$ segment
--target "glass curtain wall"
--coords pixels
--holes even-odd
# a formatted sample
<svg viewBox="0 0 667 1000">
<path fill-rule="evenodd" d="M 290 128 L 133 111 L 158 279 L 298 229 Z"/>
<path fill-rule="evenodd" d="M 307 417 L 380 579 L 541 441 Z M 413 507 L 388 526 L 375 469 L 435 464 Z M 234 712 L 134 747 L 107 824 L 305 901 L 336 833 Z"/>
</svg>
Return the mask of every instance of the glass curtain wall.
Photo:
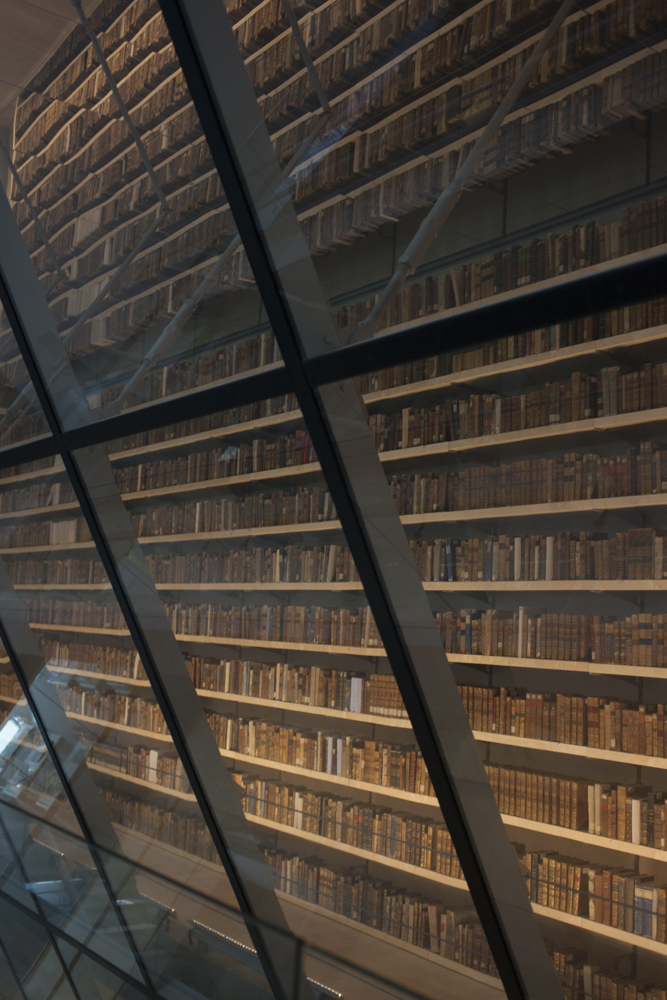
<svg viewBox="0 0 667 1000">
<path fill-rule="evenodd" d="M 666 10 L 659 0 L 466 3 L 116 0 L 81 6 L 73 0 L 67 30 L 26 57 L 20 95 L 5 102 L 12 123 L 0 266 L 5 302 L 0 341 L 0 629 L 7 653 L 0 675 L 1 902 L 8 996 L 48 981 L 48 996 L 103 995 L 159 995 L 167 989 L 170 927 L 182 956 L 229 954 L 234 985 L 250 997 L 398 996 L 591 1000 L 663 1000 L 667 995 L 664 739 L 664 422 L 667 416 L 664 296 L 527 331 L 519 313 L 509 336 L 477 329 L 473 344 L 446 344 L 446 322 L 482 302 L 654 256 L 665 243 Z M 379 361 L 342 383 L 311 375 L 328 353 L 367 340 Z M 416 356 L 397 336 L 424 327 L 433 331 L 433 349 Z M 191 892 L 209 896 L 216 919 L 191 918 Z M 145 889 L 160 874 L 172 882 L 171 895 Z M 197 995 L 217 995 L 203 972 Z M 383 336 L 395 365 L 381 364 Z"/>
</svg>

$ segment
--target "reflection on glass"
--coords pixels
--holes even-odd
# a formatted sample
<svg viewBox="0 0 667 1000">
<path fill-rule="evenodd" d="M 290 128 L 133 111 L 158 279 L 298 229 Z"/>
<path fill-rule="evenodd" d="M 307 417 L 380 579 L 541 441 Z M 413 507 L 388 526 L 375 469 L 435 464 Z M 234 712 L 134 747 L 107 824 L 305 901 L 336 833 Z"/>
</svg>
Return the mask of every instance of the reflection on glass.
<svg viewBox="0 0 667 1000">
<path fill-rule="evenodd" d="M 110 455 L 135 530 L 220 749 L 236 783 L 246 816 L 272 874 L 291 927 L 308 942 L 342 954 L 366 933 L 370 935 L 359 964 L 408 988 L 415 982 L 430 995 L 443 973 L 465 993 L 465 969 L 472 971 L 482 995 L 497 996 L 501 985 L 398 691 L 310 439 L 294 406 L 268 400 L 253 410 L 224 412 L 205 425 L 195 421 L 114 442 Z M 103 765 L 174 790 L 169 795 L 183 795 L 180 773 L 163 764 L 158 746 L 141 757 L 107 758 Z M 139 805 L 131 823 L 160 823 L 160 814 Z M 152 706 L 142 704 L 143 726 L 154 728 Z M 116 680 L 115 711 L 126 704 Z M 182 847 L 175 829 L 170 843 Z M 274 417 L 259 416 L 269 407 Z"/>
</svg>

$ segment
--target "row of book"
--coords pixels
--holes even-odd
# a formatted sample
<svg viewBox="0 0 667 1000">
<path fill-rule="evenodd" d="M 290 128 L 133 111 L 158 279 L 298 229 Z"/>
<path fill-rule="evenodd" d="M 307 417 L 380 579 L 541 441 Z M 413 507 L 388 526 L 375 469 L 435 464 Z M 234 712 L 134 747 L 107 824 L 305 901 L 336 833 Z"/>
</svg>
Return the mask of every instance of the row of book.
<svg viewBox="0 0 667 1000">
<path fill-rule="evenodd" d="M 11 526 L 0 526 L 0 547 L 5 548 L 30 547 L 42 546 L 47 547 L 81 543 L 91 541 L 92 537 L 86 521 L 83 517 L 78 517 L 54 521 L 42 521 L 38 520 Z"/>
<path fill-rule="evenodd" d="M 153 553 L 147 556 L 147 564 L 155 583 L 270 583 L 287 582 L 304 583 L 353 582 L 359 579 L 349 548 L 343 545 L 331 545 L 308 547 L 290 545 L 283 547 L 256 547 L 245 550 L 231 550 L 224 554 L 201 552 L 186 555 Z M 75 560 L 64 560 L 61 564 L 71 563 Z M 51 575 L 58 574 L 58 570 L 51 570 Z M 33 582 L 18 579 L 13 582 Z"/>
<path fill-rule="evenodd" d="M 260 779 L 254 775 L 232 772 L 232 776 L 239 786 L 244 810 L 248 814 L 393 859 L 455 878 L 463 878 L 450 836 L 443 823 L 407 813 L 395 813 L 390 809 L 325 793 L 317 793 L 298 786 Z"/>
<path fill-rule="evenodd" d="M 663 244 L 667 238 L 665 196 L 624 208 L 622 221 L 606 223 L 589 220 L 586 224 L 576 225 L 563 234 L 551 233 L 544 239 L 535 238 L 528 244 L 518 245 L 486 255 L 480 259 L 404 287 L 395 298 L 379 322 L 382 328 L 418 319 L 460 305 L 475 301 Z M 554 349 L 581 341 L 568 335 L 567 340 L 554 327 L 553 344 L 542 334 L 537 341 L 517 341 L 516 336 L 500 338 L 491 345 L 483 345 L 473 351 L 458 354 L 451 370 L 461 371 L 484 364 L 494 364 L 512 357 Z M 603 319 L 598 316 L 595 331 L 581 321 L 582 341 L 602 336 L 612 336 L 647 326 L 665 324 L 665 299 L 654 300 L 645 323 L 641 312 L 649 312 L 647 304 L 635 310 L 611 310 Z M 344 306 L 336 312 L 337 324 L 343 329 L 353 327 L 371 311 L 378 299 L 374 297 Z M 525 349 L 533 343 L 534 351 Z"/>
<path fill-rule="evenodd" d="M 361 189 L 353 190 L 303 214 L 302 225 L 311 253 L 326 253 L 351 242 L 390 221 L 394 221 L 421 207 L 431 205 L 473 148 L 475 139 L 458 148 L 447 150 L 381 179 L 366 182 Z M 596 113 L 601 98 L 596 87 L 592 84 L 550 105 L 545 105 L 511 121 L 501 129 L 497 143 L 487 154 L 484 165 L 476 170 L 469 186 L 483 184 L 536 163 L 560 150 L 569 151 L 575 144 L 608 127 L 612 123 Z M 662 84 L 653 86 L 648 97 L 641 94 L 646 79 L 664 80 L 667 53 L 661 52 L 629 67 L 606 81 L 605 92 L 622 88 L 632 97 L 618 102 L 610 112 L 618 121 L 632 116 L 639 110 L 647 110 L 665 103 L 667 96 Z M 293 137 L 286 131 L 280 138 L 288 156 L 292 144 L 304 138 L 296 130 Z"/>
<path fill-rule="evenodd" d="M 518 739 L 543 740 L 558 743 L 664 759 L 664 705 L 650 705 L 604 697 L 541 693 L 512 688 L 485 688 L 462 685 L 459 689 L 472 729 L 476 732 L 500 733 L 514 736 Z"/>
<path fill-rule="evenodd" d="M 112 723 L 162 735 L 168 735 L 168 730 L 160 708 L 152 698 L 120 695 L 110 690 L 83 688 L 60 680 L 57 674 L 53 679 L 63 707 L 69 713 Z"/>
<path fill-rule="evenodd" d="M 436 621 L 447 653 L 502 656 L 549 660 L 578 661 L 643 666 L 665 666 L 665 616 L 650 614 L 633 615 L 621 620 L 609 615 L 551 615 L 543 610 L 521 606 L 518 613 L 464 609 L 458 612 L 437 612 Z M 329 608 L 298 606 L 223 606 L 211 604 L 190 604 L 165 602 L 165 609 L 175 634 L 277 642 L 369 648 L 381 648 L 381 639 L 369 608 Z M 123 627 L 120 609 L 113 601 L 66 600 L 41 595 L 22 599 L 22 605 L 30 621 L 34 623 L 118 629 Z"/>
<path fill-rule="evenodd" d="M 134 529 L 138 537 L 172 536 L 182 534 L 234 531 L 252 528 L 268 528 L 280 525 L 295 525 L 335 520 L 337 515 L 329 491 L 323 486 L 303 486 L 294 491 L 282 490 L 252 494 L 245 497 L 194 501 L 180 505 L 163 505 L 152 507 L 148 512 L 131 515 Z"/>
<path fill-rule="evenodd" d="M 200 858 L 210 863 L 219 863 L 220 859 L 208 829 L 200 818 L 172 809 L 165 809 L 163 805 L 150 804 L 124 791 L 120 793 L 111 789 L 100 787 L 100 795 L 104 801 L 111 821 L 130 831 L 136 831 L 153 841 L 162 843 Z"/>
<path fill-rule="evenodd" d="M 337 645 L 349 647 L 381 648 L 381 641 L 372 613 L 368 607 L 351 608 L 331 608 L 296 606 L 239 606 L 227 607 L 210 604 L 195 605 L 165 602 L 165 609 L 175 634 L 203 635 L 246 639 L 252 641 L 292 642 L 319 645 Z"/>
<path fill-rule="evenodd" d="M 209 604 L 194 605 L 165 602 L 165 611 L 176 634 L 247 639 L 253 641 L 287 642 L 379 648 L 381 643 L 376 624 L 368 606 L 354 609 L 293 606 L 234 606 L 230 608 Z M 42 624 L 55 624 L 65 626 L 123 629 L 124 623 L 118 604 L 110 601 L 66 600 L 41 595 L 25 598 L 21 602 L 28 619 L 38 627 Z"/>
<path fill-rule="evenodd" d="M 125 630 L 125 622 L 119 607 L 115 601 L 83 600 L 64 600 L 41 595 L 22 599 L 21 603 L 28 620 L 36 625 L 53 624 L 67 626 L 119 630 Z"/>
<path fill-rule="evenodd" d="M 451 839 L 444 823 L 335 795 L 310 791 L 300 786 L 262 779 L 254 775 L 232 772 L 242 791 L 242 800 L 247 813 L 455 878 L 463 876 Z M 587 829 L 590 834 L 664 850 L 665 846 L 665 792 L 655 792 L 647 785 L 599 785 L 586 780 L 499 765 L 484 764 L 500 813 L 573 830 Z"/>
<path fill-rule="evenodd" d="M 74 673 L 78 671 L 98 673 L 131 679 L 145 679 L 145 673 L 138 655 L 134 650 L 120 647 L 76 642 L 62 643 L 42 635 L 40 644 L 44 658 L 50 667 L 70 669 Z"/>
<path fill-rule="evenodd" d="M 449 82 L 440 85 L 439 91 L 457 84 L 464 99 L 457 111 L 457 124 L 475 120 L 495 109 L 535 47 L 534 36 L 525 24 L 526 10 L 512 23 L 513 6 L 488 4 L 493 9 L 484 13 L 508 15 L 493 46 L 492 68 L 485 68 L 482 52 L 476 58 L 468 51 L 473 21 L 461 19 L 451 28 L 445 27 L 433 35 L 428 34 L 420 46 L 409 46 L 405 55 L 374 62 L 385 70 L 350 86 L 349 79 L 362 74 L 345 72 L 350 59 L 363 60 L 364 53 L 353 38 L 342 49 L 319 61 L 323 81 L 333 93 L 343 91 L 343 97 L 333 101 L 334 127 L 349 127 L 350 120 L 384 112 L 401 101 L 416 101 L 443 78 Z M 557 39 L 535 69 L 530 85 L 536 89 L 561 80 L 566 73 L 585 68 L 605 54 L 655 30 L 661 15 L 660 4 L 645 4 L 633 31 L 631 24 L 631 3 L 624 5 L 626 17 L 619 20 L 616 8 L 610 4 L 587 21 L 571 17 L 561 28 Z M 304 71 L 259 100 L 265 118 L 271 127 L 280 129 L 312 107 L 315 86 Z M 504 59 L 496 57 L 497 50 L 510 49 L 521 31 L 516 50 Z"/>
<path fill-rule="evenodd" d="M 90 747 L 87 756 L 89 763 L 155 784 L 182 794 L 193 794 L 181 761 L 175 752 L 163 752 L 140 745 L 130 745 L 126 747 L 112 746 L 96 743 Z"/>
<path fill-rule="evenodd" d="M 314 448 L 309 435 L 302 429 L 298 428 L 292 433 L 277 435 L 271 440 L 256 438 L 250 442 L 242 442 L 199 452 L 192 452 L 181 457 L 160 459 L 114 468 L 114 474 L 118 488 L 123 493 L 137 493 L 149 490 L 169 490 L 186 483 L 211 481 L 280 468 L 288 468 L 312 464 L 317 461 Z"/>
<path fill-rule="evenodd" d="M 609 615 L 550 614 L 543 608 L 520 606 L 518 613 L 469 608 L 450 612 L 436 612 L 436 620 L 447 653 L 517 657 L 547 660 L 578 661 L 640 666 L 665 666 L 665 616 L 656 614 L 631 615 L 624 619 Z"/>
<path fill-rule="evenodd" d="M 221 692 L 273 701 L 320 707 L 335 710 L 407 718 L 407 714 L 392 676 L 380 674 L 363 675 L 352 672 L 313 666 L 299 666 L 282 663 L 270 664 L 252 661 L 230 660 L 214 660 L 203 657 L 186 656 L 186 663 L 195 687 L 199 690 Z"/>
<path fill-rule="evenodd" d="M 386 62 L 407 34 L 428 35 L 452 6 L 442 0 L 425 0 L 410 4 L 405 0 L 383 11 L 382 6 L 337 0 L 331 4 L 306 15 L 300 22 L 301 32 L 316 66 L 322 87 L 328 92 L 335 92 L 343 81 L 348 85 L 361 76 L 369 65 L 377 66 L 380 59 Z M 260 35 L 253 21 L 270 12 L 270 6 L 266 5 L 243 24 L 243 30 L 236 33 L 242 51 L 257 53 L 245 61 L 251 81 L 257 93 L 268 93 L 273 86 L 279 86 L 304 68 L 293 33 L 281 36 L 258 49 L 258 41 L 266 38 L 266 29 Z M 485 15 L 493 5 L 488 4 Z M 473 20 L 479 23 L 479 16 Z"/>
<path fill-rule="evenodd" d="M 667 885 L 655 885 L 653 876 L 642 874 L 630 868 L 594 864 L 554 852 L 533 852 L 525 855 L 523 861 L 529 873 L 527 880 L 532 901 L 545 907 L 566 913 L 586 917 L 593 922 L 617 928 L 664 943 L 667 939 Z"/>
<path fill-rule="evenodd" d="M 219 346 L 214 352 L 199 355 L 194 360 L 180 359 L 162 367 L 157 367 L 145 376 L 142 382 L 129 396 L 125 406 L 135 406 L 175 394 L 181 393 L 255 369 L 264 367 L 281 360 L 274 334 L 266 332 L 258 336 L 245 337 Z M 113 444 L 114 450 L 127 450 L 259 419 L 276 414 L 289 412 L 298 409 L 295 393 L 287 394 L 236 407 L 152 430 L 128 435 Z M 100 395 L 100 406 L 104 409 L 114 402 L 123 387 L 102 388 Z"/>
<path fill-rule="evenodd" d="M 612 783 L 588 784 L 588 833 L 663 850 L 667 846 L 665 838 L 665 792 L 654 792 L 651 786 L 638 784 L 629 786 Z"/>
<path fill-rule="evenodd" d="M 624 579 L 631 580 L 662 579 L 666 576 L 667 564 L 663 564 L 664 538 L 653 528 L 644 528 L 620 532 L 611 537 L 602 532 L 562 532 L 555 535 L 495 536 L 464 539 L 444 538 L 430 542 L 411 540 L 410 545 L 422 579 L 426 581 L 514 581 L 605 580 Z"/>
<path fill-rule="evenodd" d="M 429 542 L 409 541 L 422 580 L 427 581 L 490 581 L 631 580 L 664 579 L 667 575 L 664 559 L 664 538 L 650 527 L 617 534 L 609 540 L 602 532 L 564 532 L 557 535 L 497 536 L 462 540 L 446 538 Z M 281 547 L 255 547 L 222 553 L 198 552 L 187 554 L 149 553 L 146 558 L 153 579 L 157 584 L 226 583 L 351 583 L 360 581 L 348 546 L 331 544 L 322 546 L 289 545 Z M 7 570 L 14 584 L 93 584 L 107 582 L 101 561 L 93 559 L 33 559 L 9 561 Z"/>
<path fill-rule="evenodd" d="M 64 158 L 79 145 L 74 139 L 77 133 L 87 138 L 95 133 L 110 119 L 119 115 L 120 111 L 115 95 L 109 93 L 109 83 L 102 67 L 97 64 L 84 81 L 69 96 L 66 101 L 54 100 L 19 139 L 14 149 L 14 162 L 17 167 L 49 145 L 49 161 L 57 161 Z M 107 62 L 125 106 L 129 108 L 149 92 L 162 78 L 178 66 L 174 48 L 167 35 L 164 23 L 160 26 L 161 18 L 155 18 L 130 40 L 123 43 L 107 57 Z M 73 113 L 86 124 L 73 127 L 66 125 Z"/>
<path fill-rule="evenodd" d="M 431 783 L 420 751 L 409 745 L 393 744 L 349 736 L 341 736 L 324 732 L 271 724 L 257 719 L 245 719 L 213 712 L 206 712 L 207 719 L 221 749 L 234 751 L 254 758 L 270 760 L 287 765 L 426 796 L 433 795 Z"/>
<path fill-rule="evenodd" d="M 59 242 L 60 252 L 66 255 L 83 238 L 93 240 L 116 220 L 122 221 L 154 203 L 156 198 L 152 182 L 147 176 L 137 148 L 131 145 L 121 157 L 102 164 L 96 172 L 79 171 L 76 158 L 58 165 L 30 192 L 30 201 L 41 213 L 40 221 L 47 236 Z M 165 191 L 192 181 L 190 171 L 196 175 L 214 167 L 194 107 L 189 104 L 142 138 L 145 151 L 155 168 L 155 176 Z M 29 248 L 34 251 L 42 244 L 25 202 L 13 190 L 14 213 Z M 186 144 L 186 150 L 178 152 Z"/>
<path fill-rule="evenodd" d="M 568 452 L 563 455 L 472 467 L 438 473 L 406 473 L 389 477 L 389 484 L 400 515 L 410 515 L 442 511 L 466 511 L 611 498 L 649 495 L 667 492 L 667 481 L 664 477 L 662 451 L 658 443 L 645 441 L 637 448 L 631 447 L 620 453 L 604 454 Z"/>
<path fill-rule="evenodd" d="M 642 371 L 619 376 L 619 368 L 603 369 L 598 376 L 575 372 L 568 381 L 547 383 L 545 387 L 517 395 L 502 395 L 498 393 L 472 393 L 466 398 L 455 398 L 427 407 L 407 407 L 396 413 L 375 413 L 370 416 L 370 425 L 374 440 L 380 452 L 455 440 L 459 440 L 572 422 L 592 418 L 646 410 L 664 406 L 667 401 L 666 382 L 667 364 L 645 365 Z"/>
<path fill-rule="evenodd" d="M 34 483 L 28 486 L 14 489 L 10 489 L 0 492 L 0 513 L 7 513 L 34 508 L 40 508 L 71 503 L 75 500 L 74 490 L 69 483 L 48 482 Z"/>
<path fill-rule="evenodd" d="M 6 566 L 9 577 L 14 585 L 70 585 L 74 587 L 81 585 L 108 584 L 108 579 L 101 561 L 96 559 L 78 559 L 70 558 L 61 560 L 49 559 L 43 560 L 33 559 L 8 561 Z"/>
<path fill-rule="evenodd" d="M 497 971 L 473 907 L 462 911 L 446 910 L 442 904 L 425 898 L 421 894 L 395 888 L 388 880 L 378 880 L 358 873 L 358 868 L 327 865 L 321 858 L 305 858 L 273 848 L 266 848 L 263 853 L 266 863 L 272 870 L 277 890 L 353 920 L 419 947 L 425 948 L 478 971 L 497 976 Z"/>
</svg>

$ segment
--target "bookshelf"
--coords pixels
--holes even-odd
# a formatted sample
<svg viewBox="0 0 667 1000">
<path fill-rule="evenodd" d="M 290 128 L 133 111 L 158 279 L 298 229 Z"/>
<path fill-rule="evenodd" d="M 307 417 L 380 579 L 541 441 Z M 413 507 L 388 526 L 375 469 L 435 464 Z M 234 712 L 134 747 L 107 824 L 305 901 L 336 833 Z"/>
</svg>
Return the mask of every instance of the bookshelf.
<svg viewBox="0 0 667 1000">
<path fill-rule="evenodd" d="M 461 689 L 514 692 L 501 697 L 599 699 L 607 713 L 625 713 L 625 749 L 594 745 L 592 726 L 581 743 L 490 730 L 469 713 L 484 763 L 513 773 L 515 804 L 502 818 L 522 855 L 553 851 L 666 879 L 667 848 L 600 833 L 535 818 L 517 815 L 525 773 L 612 790 L 636 785 L 638 802 L 667 791 L 663 684 L 665 678 L 662 539 L 667 532 L 667 299 L 521 335 L 500 338 L 359 379 L 382 462 L 416 556 L 431 560 L 423 581 Z M 302 670 L 289 699 L 264 690 L 196 684 L 207 714 L 395 748 L 417 745 L 407 718 L 344 705 L 343 684 L 365 691 L 392 678 L 358 581 L 303 568 L 308 560 L 345 557 L 346 542 L 293 395 L 108 442 L 120 491 L 188 662 L 241 660 Z M 665 12 L 655 0 L 610 5 L 598 1 L 575 8 L 442 235 L 381 322 L 383 331 L 427 321 L 438 313 L 619 259 L 633 260 L 667 240 L 667 186 L 662 161 L 667 106 Z M 370 4 L 326 0 L 297 7 L 297 15 L 334 110 L 324 143 L 310 151 L 290 179 L 302 228 L 341 331 L 347 332 L 367 314 L 428 207 L 468 153 L 527 52 L 557 7 L 553 2 Z M 101 415 L 234 234 L 231 215 L 155 0 L 103 0 L 92 20 L 172 211 L 111 294 L 68 344 L 92 411 Z M 14 160 L 69 281 L 47 292 L 60 332 L 65 337 L 124 256 L 157 217 L 157 201 L 83 35 L 61 46 L 16 104 Z M 95 550 L 58 459 L 0 473 L 0 549 L 65 699 L 84 696 L 110 714 L 122 697 L 138 711 L 156 712 L 150 685 L 134 661 L 130 635 L 98 569 Z M 288 909 L 298 907 L 323 938 L 331 921 L 380 948 L 395 943 L 418 971 L 430 963 L 496 993 L 487 952 L 460 878 L 246 811 Z M 240 250 L 186 330 L 124 402 L 140 424 L 143 405 L 206 385 L 221 390 L 242 372 L 267 371 L 281 364 L 247 261 Z M 91 744 L 91 767 L 124 836 L 158 846 L 163 855 L 211 864 L 196 805 L 190 792 L 104 765 L 104 753 L 136 753 L 132 767 L 177 767 L 168 734 L 67 709 L 72 723 Z M 227 9 L 281 163 L 287 162 L 319 114 L 279 3 L 230 3 Z M 581 1000 L 585 976 L 633 951 L 632 979 L 657 984 L 642 1000 L 665 1000 L 667 943 L 533 901 L 558 965 L 574 946 L 585 948 L 566 1000 Z M 227 748 L 220 751 L 236 777 L 328 797 L 438 825 L 433 796 Z M 307 877 L 321 886 L 386 882 L 412 920 L 434 919 L 438 929 L 412 944 L 365 912 L 361 923 L 305 896 Z M 532 545 L 529 556 L 504 575 L 454 554 L 457 576 L 433 572 L 436 547 L 453 544 Z M 13 189 L 15 213 L 44 288 L 55 276 L 26 209 Z M 598 546 L 583 573 L 554 571 L 553 550 L 567 534 L 567 544 Z M 248 575 L 249 563 L 280 551 L 302 561 L 293 576 Z M 316 672 L 327 673 L 331 705 L 305 693 Z M 617 574 L 603 563 L 614 546 L 628 549 Z M 636 531 L 653 532 L 650 558 L 639 552 Z M 0 373 L 14 377 L 23 363 L 14 356 L 0 362 Z M 553 551 L 533 573 L 530 560 L 542 542 Z M 570 658 L 547 630 L 569 630 Z M 642 752 L 650 740 L 646 715 L 655 715 L 655 753 Z M 515 631 L 500 652 L 497 630 L 504 621 Z M 630 649 L 640 627 L 651 654 Z M 578 615 L 581 648 L 575 656 L 572 619 Z M 0 684 L 0 702 L 12 706 L 15 697 Z M 68 660 L 63 647 L 86 647 Z"/>
</svg>

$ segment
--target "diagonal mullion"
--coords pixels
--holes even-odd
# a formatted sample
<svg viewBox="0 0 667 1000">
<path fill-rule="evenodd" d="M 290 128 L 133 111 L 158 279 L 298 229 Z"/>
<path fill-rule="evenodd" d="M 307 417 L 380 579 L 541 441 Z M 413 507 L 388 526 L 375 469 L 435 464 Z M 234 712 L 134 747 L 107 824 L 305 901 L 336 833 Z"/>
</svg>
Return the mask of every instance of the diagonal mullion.
<svg viewBox="0 0 667 1000">
<path fill-rule="evenodd" d="M 308 988 L 296 958 L 297 941 L 290 933 L 270 875 L 242 809 L 242 805 L 194 687 L 162 601 L 156 589 L 117 486 L 110 461 L 101 444 L 70 450 L 65 433 L 93 422 L 86 399 L 75 376 L 5 196 L 0 192 L 0 296 L 65 468 L 137 650 L 246 923 L 269 984 L 277 1000 L 308 997 Z"/>
<path fill-rule="evenodd" d="M 306 370 L 307 359 L 323 355 L 339 346 L 338 336 L 307 248 L 286 185 L 281 184 L 278 164 L 222 2 L 215 0 L 159 0 L 266 309 L 379 630 L 503 983 L 510 1000 L 557 1000 L 562 994 L 526 892 L 524 881 L 501 819 L 401 523 L 373 442 L 362 397 L 352 379 L 312 388 Z"/>
<path fill-rule="evenodd" d="M 107 811 L 86 761 L 85 748 L 74 732 L 55 688 L 50 682 L 41 651 L 3 561 L 0 556 L 0 638 L 9 658 L 65 794 L 85 838 L 91 845 L 91 857 L 109 901 L 110 908 L 122 931 L 135 964 L 150 988 L 150 977 L 119 905 L 111 874 L 94 845 L 108 851 L 122 852 Z"/>
</svg>

